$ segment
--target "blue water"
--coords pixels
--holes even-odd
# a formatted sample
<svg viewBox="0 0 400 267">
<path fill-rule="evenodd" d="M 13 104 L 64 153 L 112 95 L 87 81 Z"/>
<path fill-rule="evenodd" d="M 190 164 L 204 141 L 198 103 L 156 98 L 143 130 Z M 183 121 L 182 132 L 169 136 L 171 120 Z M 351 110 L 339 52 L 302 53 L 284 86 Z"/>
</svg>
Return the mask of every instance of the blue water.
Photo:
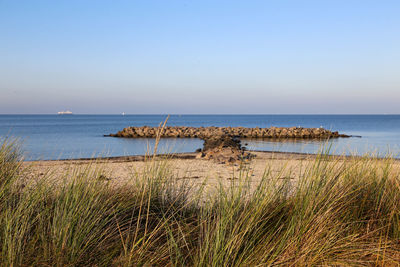
<svg viewBox="0 0 400 267">
<path fill-rule="evenodd" d="M 0 115 L 0 137 L 18 137 L 22 142 L 22 149 L 27 160 L 77 158 L 99 156 L 109 156 L 140 155 L 153 150 L 154 139 L 131 139 L 103 137 L 103 135 L 116 132 L 128 126 L 157 126 L 167 117 L 163 115 L 22 115 Z M 255 127 L 268 127 L 272 126 L 285 127 L 299 126 L 306 127 L 322 127 L 345 134 L 362 136 L 362 138 L 335 139 L 326 144 L 325 142 L 306 140 L 301 140 L 282 142 L 259 140 L 248 140 L 244 141 L 249 149 L 259 150 L 312 153 L 317 153 L 324 146 L 330 146 L 333 154 L 354 154 L 361 155 L 371 152 L 379 156 L 384 156 L 388 153 L 397 158 L 400 154 L 400 115 L 172 115 L 168 122 L 169 126 L 179 125 L 192 126 L 232 126 Z M 202 141 L 197 139 L 162 139 L 158 148 L 158 153 L 192 152 L 198 148 L 202 147 Z"/>
</svg>

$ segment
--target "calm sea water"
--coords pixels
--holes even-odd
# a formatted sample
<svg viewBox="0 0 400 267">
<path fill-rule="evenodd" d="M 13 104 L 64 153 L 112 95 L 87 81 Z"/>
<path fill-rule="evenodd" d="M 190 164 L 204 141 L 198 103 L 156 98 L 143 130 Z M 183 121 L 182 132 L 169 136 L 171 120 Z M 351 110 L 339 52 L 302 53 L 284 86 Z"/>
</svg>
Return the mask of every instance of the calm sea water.
<svg viewBox="0 0 400 267">
<path fill-rule="evenodd" d="M 114 133 L 128 126 L 157 126 L 167 117 L 163 115 L 32 115 L 0 115 L 0 137 L 18 137 L 22 142 L 22 146 L 27 160 L 77 158 L 99 156 L 116 156 L 145 154 L 154 144 L 154 139 L 130 139 L 103 137 L 104 134 Z M 190 126 L 233 126 L 256 127 L 285 126 L 322 127 L 345 134 L 362 136 L 362 138 L 334 139 L 327 144 L 319 141 L 301 140 L 282 142 L 259 140 L 248 140 L 244 141 L 249 149 L 271 151 L 316 153 L 324 146 L 330 146 L 331 153 L 340 154 L 355 154 L 360 155 L 371 152 L 379 156 L 384 156 L 388 153 L 398 158 L 400 154 L 400 115 L 172 115 L 168 122 L 169 126 L 179 125 Z M 159 153 L 192 152 L 202 146 L 202 141 L 197 139 L 162 139 L 159 148 Z"/>
</svg>

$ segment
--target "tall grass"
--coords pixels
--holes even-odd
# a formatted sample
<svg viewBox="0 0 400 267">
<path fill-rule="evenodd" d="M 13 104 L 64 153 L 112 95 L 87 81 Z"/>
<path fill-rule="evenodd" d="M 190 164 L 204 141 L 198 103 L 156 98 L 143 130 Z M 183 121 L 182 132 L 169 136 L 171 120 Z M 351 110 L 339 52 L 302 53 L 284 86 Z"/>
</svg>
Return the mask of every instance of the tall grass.
<svg viewBox="0 0 400 267">
<path fill-rule="evenodd" d="M 221 183 L 217 194 L 208 198 L 202 188 L 195 188 L 176 179 L 168 161 L 150 158 L 142 172 L 133 176 L 130 184 L 116 186 L 102 177 L 103 167 L 77 167 L 72 171 L 66 173 L 62 180 L 54 182 L 46 177 L 28 178 L 29 169 L 24 171 L 16 144 L 4 141 L 0 150 L 0 266 L 244 266 L 260 266 L 278 265 L 287 266 L 320 265 L 335 266 L 400 265 L 400 175 L 393 167 L 393 159 L 351 158 L 341 162 L 322 154 L 301 172 L 299 180 L 286 179 L 282 172 L 276 173 L 267 169 L 256 188 L 251 186 L 251 176 L 243 170 L 228 188 Z"/>
</svg>

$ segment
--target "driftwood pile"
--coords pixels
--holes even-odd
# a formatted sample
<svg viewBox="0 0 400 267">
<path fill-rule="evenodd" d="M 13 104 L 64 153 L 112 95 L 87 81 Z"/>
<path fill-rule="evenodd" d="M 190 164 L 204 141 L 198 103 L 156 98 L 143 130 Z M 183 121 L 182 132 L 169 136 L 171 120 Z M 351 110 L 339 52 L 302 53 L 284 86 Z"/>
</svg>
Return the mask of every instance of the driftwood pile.
<svg viewBox="0 0 400 267">
<path fill-rule="evenodd" d="M 204 140 L 203 148 L 197 156 L 197 158 L 201 158 L 205 159 L 212 160 L 218 163 L 236 163 L 251 160 L 254 156 L 252 153 L 246 152 L 244 147 L 242 147 L 239 139 L 229 136 L 218 136 L 214 137 L 208 138 Z"/>
</svg>

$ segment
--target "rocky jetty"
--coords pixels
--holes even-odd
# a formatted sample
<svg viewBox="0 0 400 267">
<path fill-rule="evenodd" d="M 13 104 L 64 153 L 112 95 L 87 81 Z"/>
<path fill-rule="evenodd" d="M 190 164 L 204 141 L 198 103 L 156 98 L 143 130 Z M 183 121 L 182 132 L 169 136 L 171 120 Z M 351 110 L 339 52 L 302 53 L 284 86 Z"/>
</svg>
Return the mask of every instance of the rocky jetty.
<svg viewBox="0 0 400 267">
<path fill-rule="evenodd" d="M 215 162 L 224 164 L 228 163 L 232 164 L 251 160 L 254 156 L 254 155 L 245 151 L 244 147 L 242 147 L 239 139 L 229 136 L 225 135 L 223 136 L 216 136 L 205 139 L 204 142 L 202 151 L 197 155 L 197 158 L 201 158 L 215 161 Z"/>
<path fill-rule="evenodd" d="M 239 139 L 244 138 L 261 138 L 274 140 L 285 139 L 324 139 L 344 137 L 350 137 L 350 136 L 327 130 L 323 128 L 283 127 L 257 128 L 233 127 L 198 127 L 170 126 L 162 128 L 145 126 L 141 127 L 128 127 L 114 134 L 110 134 L 111 137 L 140 138 L 154 138 L 158 136 L 162 138 L 199 138 L 205 140 L 202 148 L 196 158 L 208 159 L 220 163 L 236 163 L 250 160 L 254 155 L 248 152 L 242 147 Z"/>
<path fill-rule="evenodd" d="M 338 133 L 337 131 L 333 132 L 323 128 L 284 127 L 257 128 L 235 127 L 201 127 L 167 126 L 161 132 L 160 137 L 165 138 L 165 137 L 176 138 L 196 138 L 205 139 L 217 136 L 227 136 L 243 138 L 267 138 L 284 139 L 288 138 L 311 139 L 324 139 L 344 137 L 350 137 L 350 136 Z M 159 130 L 159 127 L 152 127 L 145 126 L 141 127 L 127 127 L 115 134 L 111 134 L 108 136 L 115 137 L 138 138 L 152 138 L 156 137 Z"/>
</svg>

